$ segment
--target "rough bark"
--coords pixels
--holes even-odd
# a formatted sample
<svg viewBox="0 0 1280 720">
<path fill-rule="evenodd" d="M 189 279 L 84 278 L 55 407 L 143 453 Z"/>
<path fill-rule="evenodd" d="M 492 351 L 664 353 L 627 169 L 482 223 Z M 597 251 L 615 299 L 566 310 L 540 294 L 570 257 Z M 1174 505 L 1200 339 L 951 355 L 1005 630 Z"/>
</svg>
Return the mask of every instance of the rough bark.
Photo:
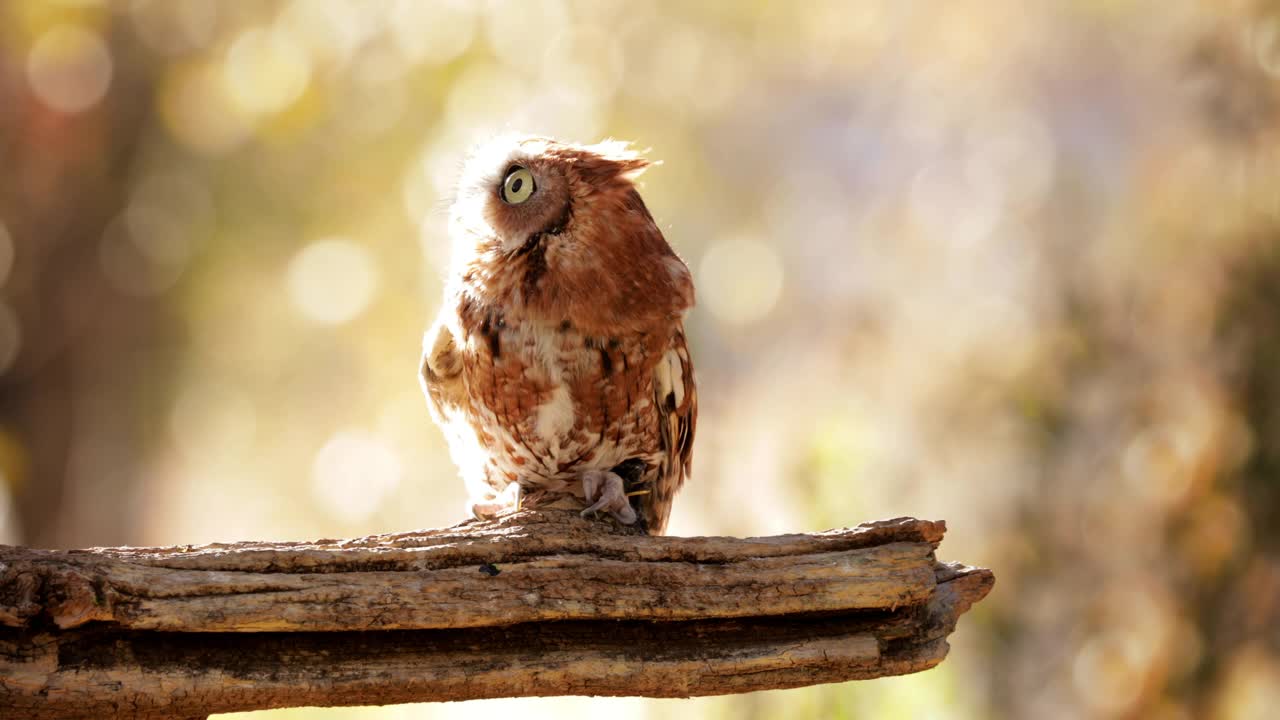
<svg viewBox="0 0 1280 720">
<path fill-rule="evenodd" d="M 242 543 L 179 548 L 104 548 L 69 552 L 0 547 L 0 705 L 30 717 L 195 717 L 214 712 L 307 705 L 350 705 L 544 695 L 631 695 L 671 697 L 733 693 L 911 673 L 940 663 L 958 617 L 990 590 L 994 578 L 988 570 L 938 563 L 933 554 L 946 526 L 940 522 L 898 519 L 816 534 L 741 539 L 646 537 L 557 510 L 429 531 L 310 543 Z"/>
</svg>

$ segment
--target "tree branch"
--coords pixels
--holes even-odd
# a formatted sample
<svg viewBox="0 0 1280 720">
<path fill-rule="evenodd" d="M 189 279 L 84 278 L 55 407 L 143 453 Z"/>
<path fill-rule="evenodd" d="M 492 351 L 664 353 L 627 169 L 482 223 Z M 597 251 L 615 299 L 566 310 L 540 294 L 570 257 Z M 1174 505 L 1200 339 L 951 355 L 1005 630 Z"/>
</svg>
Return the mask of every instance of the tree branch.
<svg viewBox="0 0 1280 720">
<path fill-rule="evenodd" d="M 939 563 L 933 558 L 945 524 L 904 518 L 816 534 L 743 539 L 652 537 L 562 511 L 540 511 L 430 531 L 311 543 L 239 543 L 180 548 L 114 548 L 68 551 L 0 547 L 0 706 L 21 710 L 25 717 L 202 717 L 208 713 L 287 706 L 376 704 L 518 696 L 589 695 L 672 697 L 732 693 L 901 674 L 926 669 L 942 661 L 958 616 L 988 593 L 995 579 L 988 570 Z"/>
</svg>

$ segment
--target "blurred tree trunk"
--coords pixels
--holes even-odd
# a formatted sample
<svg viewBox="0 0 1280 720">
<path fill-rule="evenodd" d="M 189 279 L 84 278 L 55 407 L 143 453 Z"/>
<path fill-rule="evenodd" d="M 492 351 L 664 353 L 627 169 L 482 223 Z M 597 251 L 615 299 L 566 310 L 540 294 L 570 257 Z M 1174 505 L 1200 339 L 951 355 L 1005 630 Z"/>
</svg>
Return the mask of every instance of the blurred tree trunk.
<svg viewBox="0 0 1280 720">
<path fill-rule="evenodd" d="M 138 381 L 145 381 L 146 363 L 139 361 L 162 331 L 154 304 L 123 296 L 108 283 L 101 270 L 100 249 L 103 231 L 127 203 L 128 177 L 153 104 L 152 81 L 123 32 L 107 33 L 114 67 L 110 89 L 100 103 L 78 114 L 65 114 L 43 105 L 25 81 L 26 49 L 0 39 L 0 217 L 14 243 L 14 267 L 3 289 L 3 301 L 13 309 L 21 333 L 16 362 L 0 378 L 0 428 L 6 449 L 2 470 L 15 500 L 20 542 L 38 547 L 128 543 L 134 540 L 130 490 L 142 439 Z"/>
</svg>

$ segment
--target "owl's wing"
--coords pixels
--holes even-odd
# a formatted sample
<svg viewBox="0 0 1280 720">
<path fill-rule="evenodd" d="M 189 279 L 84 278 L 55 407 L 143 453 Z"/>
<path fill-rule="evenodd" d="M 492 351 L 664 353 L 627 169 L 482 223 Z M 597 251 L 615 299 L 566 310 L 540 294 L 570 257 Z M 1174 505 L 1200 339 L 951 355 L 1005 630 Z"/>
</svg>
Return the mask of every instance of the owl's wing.
<svg viewBox="0 0 1280 720">
<path fill-rule="evenodd" d="M 682 323 L 676 323 L 671 346 L 655 368 L 655 403 L 659 418 L 659 435 L 665 458 L 653 492 L 646 497 L 645 514 L 651 534 L 660 534 L 664 532 L 673 498 L 691 472 L 692 446 L 696 427 L 697 411 L 697 394 L 693 374 L 693 368 Z"/>
</svg>

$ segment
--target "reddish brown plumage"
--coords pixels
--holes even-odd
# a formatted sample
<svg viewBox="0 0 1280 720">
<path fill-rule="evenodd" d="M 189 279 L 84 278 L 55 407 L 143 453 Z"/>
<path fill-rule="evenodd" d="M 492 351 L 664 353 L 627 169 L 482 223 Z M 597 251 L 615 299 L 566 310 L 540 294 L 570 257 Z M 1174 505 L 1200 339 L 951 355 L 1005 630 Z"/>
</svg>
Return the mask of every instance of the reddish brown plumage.
<svg viewBox="0 0 1280 720">
<path fill-rule="evenodd" d="M 443 429 L 478 512 L 488 514 L 513 501 L 507 485 L 518 482 L 525 505 L 584 498 L 583 474 L 611 470 L 622 482 L 650 532 L 664 531 L 673 496 L 689 472 L 697 405 L 692 373 L 682 322 L 695 297 L 689 272 L 664 239 L 631 181 L 649 163 L 618 142 L 583 147 L 539 138 L 502 139 L 480 149 L 466 167 L 450 219 L 454 259 L 441 313 L 425 340 L 422 378 L 433 415 Z M 530 171 L 537 189 L 519 205 L 503 201 L 503 180 L 518 167 Z"/>
</svg>

